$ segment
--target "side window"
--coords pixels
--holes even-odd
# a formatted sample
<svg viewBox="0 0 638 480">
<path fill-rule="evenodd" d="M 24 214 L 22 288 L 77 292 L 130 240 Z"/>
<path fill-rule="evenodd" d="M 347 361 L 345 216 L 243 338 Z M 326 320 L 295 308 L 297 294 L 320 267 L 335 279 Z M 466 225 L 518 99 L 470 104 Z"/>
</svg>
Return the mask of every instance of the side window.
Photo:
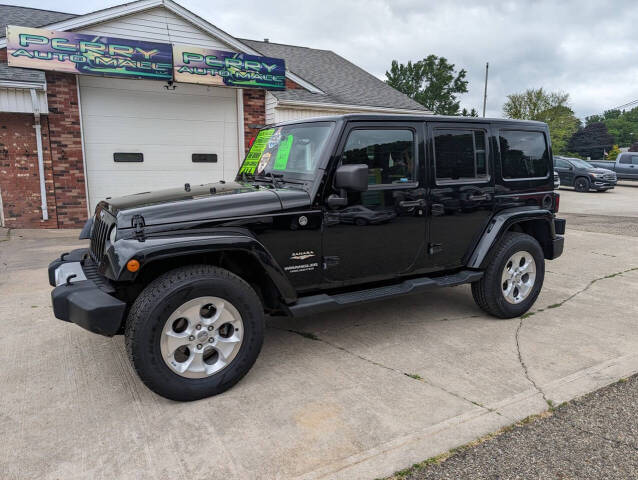
<svg viewBox="0 0 638 480">
<path fill-rule="evenodd" d="M 632 164 L 634 165 L 638 165 L 638 155 L 632 155 Z"/>
<path fill-rule="evenodd" d="M 570 166 L 570 165 L 567 161 L 560 159 L 556 159 L 556 166 L 560 168 L 564 168 L 568 169 Z"/>
<path fill-rule="evenodd" d="M 549 172 L 549 153 L 543 132 L 507 130 L 501 130 L 499 138 L 500 143 L 502 170 L 503 179 L 542 178 L 548 177 Z"/>
<path fill-rule="evenodd" d="M 627 155 L 621 155 L 619 161 L 619 163 L 624 164 L 630 164 L 632 163 L 631 158 L 631 156 Z"/>
<path fill-rule="evenodd" d="M 406 129 L 355 129 L 350 133 L 345 146 L 342 158 L 342 164 L 367 164 L 369 168 L 369 185 L 397 184 L 416 181 L 415 156 L 415 140 L 413 131 Z"/>
<path fill-rule="evenodd" d="M 485 181 L 489 178 L 487 165 L 486 134 L 485 130 L 459 129 L 434 129 L 434 140 L 435 174 L 437 183 L 472 181 L 481 180 Z"/>
</svg>

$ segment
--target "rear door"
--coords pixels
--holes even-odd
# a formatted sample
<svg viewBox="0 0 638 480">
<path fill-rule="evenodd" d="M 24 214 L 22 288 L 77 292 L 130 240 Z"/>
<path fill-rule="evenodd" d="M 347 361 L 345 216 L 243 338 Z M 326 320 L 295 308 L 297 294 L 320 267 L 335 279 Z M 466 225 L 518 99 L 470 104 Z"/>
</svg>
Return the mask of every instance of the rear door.
<svg viewBox="0 0 638 480">
<path fill-rule="evenodd" d="M 429 199 L 429 230 L 428 256 L 431 269 L 453 268 L 463 265 L 482 233 L 491 217 L 494 207 L 494 174 L 490 145 L 491 129 L 488 123 L 428 123 L 428 182 L 430 190 Z"/>
</svg>

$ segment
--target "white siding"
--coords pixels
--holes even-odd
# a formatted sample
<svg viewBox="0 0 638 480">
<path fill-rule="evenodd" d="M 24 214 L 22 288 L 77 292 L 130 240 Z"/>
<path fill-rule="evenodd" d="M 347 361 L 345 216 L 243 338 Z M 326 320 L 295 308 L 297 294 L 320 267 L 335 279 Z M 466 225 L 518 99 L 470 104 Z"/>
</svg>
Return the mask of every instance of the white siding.
<svg viewBox="0 0 638 480">
<path fill-rule="evenodd" d="M 76 30 L 82 33 L 166 43 L 185 44 L 230 51 L 234 51 L 233 48 L 196 27 L 163 7 L 157 7 L 152 9 Z"/>
<path fill-rule="evenodd" d="M 276 123 L 276 113 L 277 100 L 275 96 L 270 92 L 266 92 L 265 103 L 265 123 L 268 124 Z"/>
<path fill-rule="evenodd" d="M 0 112 L 29 113 L 33 113 L 33 106 L 30 91 L 29 89 L 17 88 L 0 88 Z M 41 90 L 36 90 L 40 106 L 40 113 L 44 114 L 48 114 L 48 105 L 45 92 Z"/>
</svg>

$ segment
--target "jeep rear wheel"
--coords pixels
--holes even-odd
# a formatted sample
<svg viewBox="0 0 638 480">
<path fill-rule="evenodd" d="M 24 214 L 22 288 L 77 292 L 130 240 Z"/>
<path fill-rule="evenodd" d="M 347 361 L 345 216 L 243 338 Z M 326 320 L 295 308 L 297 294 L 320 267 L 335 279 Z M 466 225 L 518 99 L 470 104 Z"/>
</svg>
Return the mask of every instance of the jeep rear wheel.
<svg viewBox="0 0 638 480">
<path fill-rule="evenodd" d="M 478 306 L 488 313 L 500 318 L 511 318 L 519 316 L 528 311 L 536 300 L 541 290 L 544 278 L 544 255 L 541 247 L 536 239 L 526 234 L 513 232 L 508 232 L 497 247 L 495 252 L 481 280 L 472 284 L 472 290 L 473 296 Z"/>
<path fill-rule="evenodd" d="M 199 265 L 180 268 L 163 274 L 148 285 L 133 304 L 127 320 L 125 335 L 128 355 L 141 380 L 153 391 L 167 398 L 183 401 L 195 400 L 223 392 L 239 381 L 254 364 L 263 343 L 264 329 L 263 307 L 255 291 L 243 280 L 227 270 L 207 265 Z"/>
</svg>

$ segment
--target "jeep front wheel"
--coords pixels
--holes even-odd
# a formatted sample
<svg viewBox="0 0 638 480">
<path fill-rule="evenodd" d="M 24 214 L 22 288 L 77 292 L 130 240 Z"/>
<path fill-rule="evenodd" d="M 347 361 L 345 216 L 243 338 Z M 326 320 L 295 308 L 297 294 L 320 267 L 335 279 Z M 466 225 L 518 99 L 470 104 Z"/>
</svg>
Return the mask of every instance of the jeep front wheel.
<svg viewBox="0 0 638 480">
<path fill-rule="evenodd" d="M 230 388 L 244 376 L 255 362 L 263 343 L 264 329 L 263 307 L 255 291 L 243 280 L 227 270 L 207 265 L 198 265 L 180 268 L 163 274 L 148 285 L 133 304 L 127 320 L 125 336 L 128 355 L 141 380 L 153 391 L 169 399 L 184 401 L 194 400 L 218 394 Z"/>
<path fill-rule="evenodd" d="M 481 280 L 472 284 L 472 290 L 473 296 L 478 306 L 488 313 L 500 318 L 511 318 L 519 316 L 528 311 L 536 300 L 541 290 L 544 279 L 544 255 L 541 247 L 536 239 L 526 234 L 514 232 L 508 232 L 498 246 Z"/>
</svg>

